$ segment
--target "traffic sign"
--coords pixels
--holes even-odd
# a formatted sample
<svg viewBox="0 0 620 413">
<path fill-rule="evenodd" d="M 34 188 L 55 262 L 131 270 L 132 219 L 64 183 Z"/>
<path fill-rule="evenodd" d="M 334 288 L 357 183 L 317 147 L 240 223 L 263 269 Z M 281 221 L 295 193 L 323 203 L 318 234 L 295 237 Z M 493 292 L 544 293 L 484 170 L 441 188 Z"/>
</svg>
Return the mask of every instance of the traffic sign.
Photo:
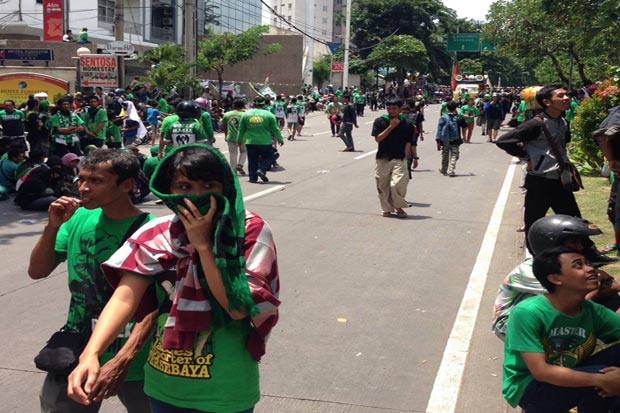
<svg viewBox="0 0 620 413">
<path fill-rule="evenodd" d="M 114 41 L 109 43 L 101 45 L 101 49 L 103 53 L 111 54 L 119 56 L 128 56 L 134 53 L 135 49 L 133 45 L 127 42 L 121 41 Z"/>
<path fill-rule="evenodd" d="M 481 50 L 480 33 L 458 33 L 454 34 L 448 34 L 448 38 L 447 49 L 448 52 L 478 52 Z"/>
</svg>

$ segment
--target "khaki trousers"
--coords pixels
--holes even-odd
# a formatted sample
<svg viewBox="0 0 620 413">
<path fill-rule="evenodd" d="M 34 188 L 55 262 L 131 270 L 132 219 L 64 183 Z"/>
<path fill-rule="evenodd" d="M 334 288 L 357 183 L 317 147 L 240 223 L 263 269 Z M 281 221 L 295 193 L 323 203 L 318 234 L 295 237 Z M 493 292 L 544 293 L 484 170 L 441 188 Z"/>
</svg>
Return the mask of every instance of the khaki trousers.
<svg viewBox="0 0 620 413">
<path fill-rule="evenodd" d="M 376 159 L 375 168 L 375 177 L 379 200 L 383 212 L 392 212 L 397 208 L 407 208 L 408 204 L 405 199 L 409 179 L 408 174 L 406 161 L 403 159 L 394 159 L 390 160 L 380 159 Z"/>
</svg>

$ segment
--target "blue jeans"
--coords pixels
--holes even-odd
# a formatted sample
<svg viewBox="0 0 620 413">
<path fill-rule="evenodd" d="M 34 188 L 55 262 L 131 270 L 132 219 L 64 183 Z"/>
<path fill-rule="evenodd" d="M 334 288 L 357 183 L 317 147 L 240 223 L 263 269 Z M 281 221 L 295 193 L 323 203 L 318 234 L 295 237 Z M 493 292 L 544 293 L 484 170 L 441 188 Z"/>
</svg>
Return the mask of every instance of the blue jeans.
<svg viewBox="0 0 620 413">
<path fill-rule="evenodd" d="M 149 397 L 150 407 L 151 413 L 210 413 L 203 411 L 189 408 L 185 408 L 177 407 Z M 253 413 L 255 407 L 253 407 L 238 413 Z"/>
<path fill-rule="evenodd" d="M 595 413 L 620 413 L 620 397 L 601 398 L 593 387 L 561 387 L 546 383 L 533 380 L 526 389 L 518 405 L 528 413 L 565 413 L 570 409 L 577 406 L 578 412 Z M 573 369 L 590 373 L 597 373 L 602 369 L 609 366 L 620 366 L 620 345 L 616 344 L 588 358 L 580 365 Z"/>
<path fill-rule="evenodd" d="M 261 170 L 265 174 L 274 160 L 274 156 L 273 147 L 270 145 L 264 145 L 246 144 L 248 163 L 248 173 L 250 181 L 257 181 L 258 177 L 257 174 L 257 170 Z"/>
<path fill-rule="evenodd" d="M 352 135 L 353 124 L 351 123 L 346 122 L 342 124 L 339 134 L 339 136 L 345 144 L 346 148 L 349 148 L 354 149 L 354 143 Z"/>
</svg>

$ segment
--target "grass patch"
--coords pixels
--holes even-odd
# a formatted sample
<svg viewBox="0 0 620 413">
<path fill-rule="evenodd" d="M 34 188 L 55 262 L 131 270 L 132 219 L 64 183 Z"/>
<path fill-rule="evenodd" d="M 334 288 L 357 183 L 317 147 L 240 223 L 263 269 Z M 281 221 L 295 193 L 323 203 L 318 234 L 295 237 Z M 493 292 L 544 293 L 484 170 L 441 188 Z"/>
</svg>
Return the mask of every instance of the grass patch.
<svg viewBox="0 0 620 413">
<path fill-rule="evenodd" d="M 605 234 L 593 237 L 593 240 L 599 249 L 612 239 L 613 235 L 613 228 L 607 217 L 607 207 L 610 188 L 610 183 L 608 179 L 603 177 L 596 177 L 582 176 L 585 189 L 575 193 L 576 199 L 583 217 L 597 225 Z M 604 266 L 604 269 L 611 274 L 616 274 L 620 272 L 620 263 L 615 263 Z M 616 256 L 613 253 L 609 256 Z"/>
</svg>

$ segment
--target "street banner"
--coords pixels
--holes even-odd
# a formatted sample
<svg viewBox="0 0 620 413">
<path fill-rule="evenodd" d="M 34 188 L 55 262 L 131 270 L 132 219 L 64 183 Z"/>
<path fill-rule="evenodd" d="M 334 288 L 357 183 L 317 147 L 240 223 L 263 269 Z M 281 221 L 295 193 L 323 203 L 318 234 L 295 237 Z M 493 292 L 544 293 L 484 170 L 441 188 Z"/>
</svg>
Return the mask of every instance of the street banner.
<svg viewBox="0 0 620 413">
<path fill-rule="evenodd" d="M 63 0 L 43 0 L 43 24 L 44 28 L 43 32 L 44 36 L 43 40 L 48 41 L 62 41 L 63 35 Z"/>
<path fill-rule="evenodd" d="M 118 87 L 118 74 L 117 57 L 115 56 L 97 54 L 95 55 L 81 55 L 79 59 L 80 65 L 80 87 L 95 87 L 99 86 L 104 87 Z"/>
</svg>

